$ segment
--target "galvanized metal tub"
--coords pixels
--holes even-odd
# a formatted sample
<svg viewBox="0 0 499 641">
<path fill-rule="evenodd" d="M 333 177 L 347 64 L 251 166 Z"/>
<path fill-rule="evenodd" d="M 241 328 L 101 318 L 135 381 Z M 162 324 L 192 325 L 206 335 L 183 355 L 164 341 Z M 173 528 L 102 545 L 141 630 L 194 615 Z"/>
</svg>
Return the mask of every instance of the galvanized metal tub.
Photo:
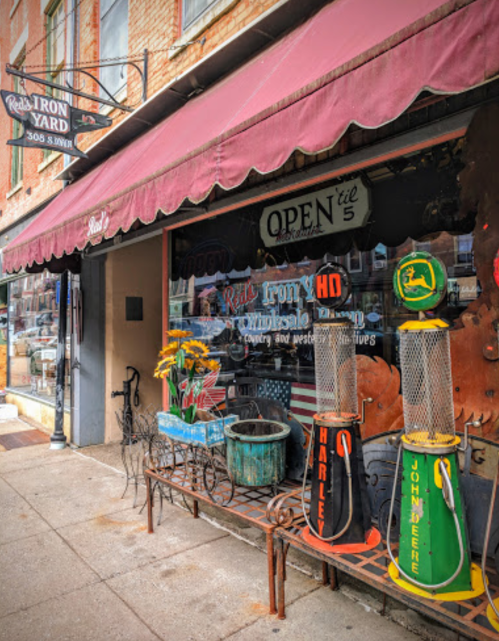
<svg viewBox="0 0 499 641">
<path fill-rule="evenodd" d="M 290 426 L 279 422 L 262 419 L 249 419 L 240 421 L 224 427 L 226 437 L 227 453 L 227 463 L 235 484 L 250 487 L 258 487 L 277 484 L 285 478 L 286 453 L 286 439 L 290 433 Z"/>
</svg>

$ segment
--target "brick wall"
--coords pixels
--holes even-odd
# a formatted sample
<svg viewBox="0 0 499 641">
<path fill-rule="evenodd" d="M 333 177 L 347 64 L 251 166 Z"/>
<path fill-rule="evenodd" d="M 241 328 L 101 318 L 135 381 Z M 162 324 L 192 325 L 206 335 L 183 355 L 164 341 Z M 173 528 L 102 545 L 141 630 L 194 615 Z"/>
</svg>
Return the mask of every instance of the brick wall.
<svg viewBox="0 0 499 641">
<path fill-rule="evenodd" d="M 187 47 L 171 58 L 167 49 L 181 37 L 179 0 L 129 0 L 128 27 L 128 55 L 141 55 L 145 47 L 150 51 L 147 92 L 149 97 L 180 75 L 279 1 L 277 0 L 240 0 L 231 4 L 226 12 L 219 16 L 196 37 L 206 36 L 205 45 L 194 44 Z M 64 167 L 62 154 L 54 154 L 44 163 L 42 149 L 24 149 L 23 183 L 15 193 L 11 193 L 11 162 L 12 148 L 4 143 L 12 136 L 12 120 L 5 115 L 2 104 L 0 123 L 0 232 L 28 213 L 62 188 L 62 183 L 52 179 Z M 45 26 L 46 16 L 41 10 L 42 0 L 20 0 L 12 13 L 17 0 L 1 0 L 0 5 L 0 83 L 2 89 L 13 90 L 13 77 L 6 74 L 3 69 L 27 24 L 29 32 L 26 47 L 26 65 L 44 65 L 46 58 L 46 40 L 33 49 L 46 32 Z M 93 61 L 99 59 L 99 0 L 81 0 L 78 10 L 79 33 L 78 48 L 80 61 Z M 127 90 L 124 104 L 134 106 L 140 101 L 141 87 L 139 75 L 129 67 L 127 75 Z M 100 139 L 108 129 L 79 136 L 78 145 L 83 151 Z M 98 111 L 98 104 L 75 98 L 75 105 L 90 111 Z M 83 91 L 96 94 L 99 88 L 86 77 Z M 113 118 L 113 126 L 127 115 L 114 109 L 109 115 Z M 28 92 L 43 92 L 43 88 L 27 83 Z"/>
</svg>

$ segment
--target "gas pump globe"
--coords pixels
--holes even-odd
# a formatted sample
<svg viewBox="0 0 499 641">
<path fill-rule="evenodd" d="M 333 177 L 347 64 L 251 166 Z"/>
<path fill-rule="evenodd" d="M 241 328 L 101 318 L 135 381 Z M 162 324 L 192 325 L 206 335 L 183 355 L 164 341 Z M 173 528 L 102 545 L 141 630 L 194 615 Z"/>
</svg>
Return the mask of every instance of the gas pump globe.
<svg viewBox="0 0 499 641">
<path fill-rule="evenodd" d="M 336 318 L 315 323 L 314 328 L 314 342 L 316 377 L 317 413 L 314 417 L 313 433 L 309 443 L 306 469 L 308 469 L 312 447 L 313 451 L 312 479 L 309 517 L 304 506 L 305 480 L 303 486 L 302 505 L 307 524 L 302 536 L 311 544 L 339 553 L 365 550 L 376 546 L 380 540 L 379 532 L 371 527 L 371 514 L 368 500 L 359 425 L 364 420 L 358 415 L 357 392 L 357 380 L 354 327 L 349 319 Z"/>
<path fill-rule="evenodd" d="M 478 567 L 471 564 L 463 506 L 459 489 L 459 470 L 457 453 L 461 442 L 455 433 L 452 386 L 449 331 L 447 324 L 440 320 L 410 321 L 400 327 L 400 356 L 404 420 L 405 427 L 398 454 L 387 534 L 387 548 L 392 561 L 389 571 L 393 580 L 403 588 L 430 598 L 445 600 L 455 600 L 481 594 L 483 587 Z M 394 499 L 402 450 L 403 465 L 400 522 L 399 558 L 395 558 L 391 549 L 390 538 Z"/>
</svg>

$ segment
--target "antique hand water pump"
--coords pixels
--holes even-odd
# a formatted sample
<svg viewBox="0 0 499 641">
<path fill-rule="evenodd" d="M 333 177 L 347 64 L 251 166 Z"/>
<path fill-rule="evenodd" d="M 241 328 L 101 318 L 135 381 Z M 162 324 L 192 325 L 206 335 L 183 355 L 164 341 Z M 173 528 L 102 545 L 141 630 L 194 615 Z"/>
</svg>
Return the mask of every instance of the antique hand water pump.
<svg viewBox="0 0 499 641">
<path fill-rule="evenodd" d="M 343 318 L 335 318 L 314 323 L 314 342 L 316 377 L 317 410 L 307 456 L 307 470 L 309 465 L 311 452 L 313 447 L 313 462 L 309 517 L 305 508 L 305 477 L 303 482 L 302 505 L 308 527 L 302 533 L 306 541 L 317 547 L 324 547 L 337 553 L 361 551 L 375 547 L 380 541 L 379 532 L 371 527 L 371 514 L 368 500 L 359 425 L 365 418 L 359 416 L 357 404 L 357 380 L 354 326 L 350 320 Z M 364 403 L 372 400 L 367 398 L 363 403 L 362 415 L 364 415 Z"/>
<path fill-rule="evenodd" d="M 405 427 L 398 453 L 387 533 L 387 547 L 392 562 L 389 569 L 390 576 L 400 587 L 428 598 L 453 601 L 481 594 L 484 590 L 479 568 L 471 563 L 463 505 L 459 488 L 458 450 L 467 448 L 460 447 L 460 439 L 455 435 L 449 331 L 446 323 L 438 319 L 407 322 L 399 328 L 404 422 Z M 399 557 L 395 557 L 391 548 L 391 528 L 401 454 L 403 467 L 400 518 Z"/>
</svg>

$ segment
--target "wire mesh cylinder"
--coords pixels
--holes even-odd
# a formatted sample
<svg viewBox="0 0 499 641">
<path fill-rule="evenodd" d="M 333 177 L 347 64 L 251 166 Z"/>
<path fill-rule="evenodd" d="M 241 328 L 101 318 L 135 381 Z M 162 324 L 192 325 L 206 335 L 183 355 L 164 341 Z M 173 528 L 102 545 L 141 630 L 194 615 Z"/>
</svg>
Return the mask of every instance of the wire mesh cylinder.
<svg viewBox="0 0 499 641">
<path fill-rule="evenodd" d="M 337 417 L 350 418 L 357 415 L 357 386 L 354 327 L 349 319 L 332 319 L 314 324 L 314 340 L 317 410 L 321 414 L 327 413 Z"/>
<path fill-rule="evenodd" d="M 400 354 L 405 434 L 408 441 L 417 444 L 445 444 L 451 442 L 455 436 L 449 334 L 448 328 L 444 327 L 400 330 Z"/>
</svg>

